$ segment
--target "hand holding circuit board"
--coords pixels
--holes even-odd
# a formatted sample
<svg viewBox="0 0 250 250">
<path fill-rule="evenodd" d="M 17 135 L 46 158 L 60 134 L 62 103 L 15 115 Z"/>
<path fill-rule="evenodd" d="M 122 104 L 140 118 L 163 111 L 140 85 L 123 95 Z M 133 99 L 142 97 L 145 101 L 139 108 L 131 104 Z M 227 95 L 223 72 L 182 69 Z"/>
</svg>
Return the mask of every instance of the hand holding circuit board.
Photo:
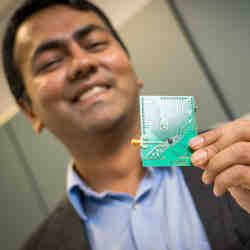
<svg viewBox="0 0 250 250">
<path fill-rule="evenodd" d="M 142 162 L 144 167 L 167 166 L 188 166 L 192 165 L 191 160 L 192 150 L 189 146 L 189 142 L 193 137 L 197 136 L 196 107 L 194 97 L 190 96 L 141 96 L 140 99 L 141 140 L 132 140 L 132 143 L 136 145 L 140 143 L 141 149 Z"/>
</svg>

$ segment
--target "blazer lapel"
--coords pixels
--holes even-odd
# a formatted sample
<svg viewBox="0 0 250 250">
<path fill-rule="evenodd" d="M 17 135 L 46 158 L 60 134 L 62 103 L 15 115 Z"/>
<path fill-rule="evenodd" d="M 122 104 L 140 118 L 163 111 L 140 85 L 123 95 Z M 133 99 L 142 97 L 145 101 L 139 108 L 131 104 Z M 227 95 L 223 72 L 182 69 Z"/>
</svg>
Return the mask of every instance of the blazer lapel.
<svg viewBox="0 0 250 250">
<path fill-rule="evenodd" d="M 241 243 L 236 236 L 233 230 L 233 225 L 231 212 L 228 206 L 227 196 L 225 195 L 221 198 L 216 198 L 213 193 L 212 187 L 207 185 L 203 184 L 201 180 L 202 170 L 196 167 L 181 167 L 187 184 L 189 188 L 206 232 L 207 233 L 207 237 L 213 250 L 217 250 L 240 249 Z"/>
<path fill-rule="evenodd" d="M 62 235 L 58 236 L 65 240 L 65 242 L 61 241 L 61 248 L 59 249 L 81 250 L 91 250 L 90 244 L 88 239 L 85 225 L 74 209 L 70 203 L 67 198 L 65 203 L 64 216 L 64 220 L 60 234 Z"/>
</svg>

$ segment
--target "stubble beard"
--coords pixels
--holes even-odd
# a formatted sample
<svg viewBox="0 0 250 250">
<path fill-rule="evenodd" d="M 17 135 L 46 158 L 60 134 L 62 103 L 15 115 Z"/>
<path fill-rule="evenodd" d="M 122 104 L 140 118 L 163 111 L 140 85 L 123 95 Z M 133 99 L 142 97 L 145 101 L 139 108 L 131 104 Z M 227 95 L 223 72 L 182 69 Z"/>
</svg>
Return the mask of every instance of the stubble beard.
<svg viewBox="0 0 250 250">
<path fill-rule="evenodd" d="M 86 132 L 88 135 L 97 136 L 104 137 L 102 136 L 112 135 L 116 135 L 120 137 L 124 135 L 125 134 L 129 133 L 129 130 L 135 126 L 137 122 L 137 119 L 139 119 L 139 106 L 136 102 L 130 106 L 131 107 L 126 110 L 120 111 L 118 115 L 117 113 L 114 117 L 107 115 L 107 117 L 103 119 L 101 119 L 96 123 L 92 124 L 88 127 Z"/>
</svg>

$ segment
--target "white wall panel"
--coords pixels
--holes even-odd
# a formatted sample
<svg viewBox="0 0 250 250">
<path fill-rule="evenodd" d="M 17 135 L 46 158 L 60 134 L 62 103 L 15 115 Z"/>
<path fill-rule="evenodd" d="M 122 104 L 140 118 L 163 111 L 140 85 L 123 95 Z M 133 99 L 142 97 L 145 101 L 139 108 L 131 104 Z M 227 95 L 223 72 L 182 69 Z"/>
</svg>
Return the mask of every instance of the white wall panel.
<svg viewBox="0 0 250 250">
<path fill-rule="evenodd" d="M 202 71 L 185 39 L 170 10 L 167 6 L 164 0 L 157 0 L 150 3 L 145 9 L 132 19 L 121 29 L 123 38 L 125 39 L 131 52 L 132 58 L 136 67 L 138 74 L 143 80 L 145 84 L 143 94 L 152 95 L 195 95 L 199 108 L 198 113 L 198 117 L 200 128 L 204 129 L 208 128 L 217 122 L 221 122 L 227 119 L 219 103 L 209 85 Z"/>
<path fill-rule="evenodd" d="M 25 238 L 30 234 L 45 215 L 41 209 L 35 193 L 25 173 L 23 164 L 18 156 L 20 153 L 15 150 L 15 146 L 8 136 L 6 132 L 5 128 L 1 128 L 0 131 L 0 204 L 0 235 L 1 249 L 10 250 L 17 249 Z"/>
<path fill-rule="evenodd" d="M 64 196 L 66 192 L 65 181 L 66 183 L 66 170 L 69 160 L 69 156 L 63 146 L 48 132 L 46 130 L 42 133 L 40 135 L 35 132 L 29 122 L 23 114 L 24 113 L 18 113 L 11 121 L 9 125 L 14 131 L 17 139 L 21 147 L 22 152 L 34 176 L 41 193 L 46 203 L 50 210 L 54 208 L 58 202 Z"/>
<path fill-rule="evenodd" d="M 250 72 L 249 68 L 250 62 L 250 34 L 249 30 L 250 24 L 250 0 L 222 0 L 218 1 L 214 0 L 176 0 L 177 3 L 186 21 L 190 28 L 195 39 L 199 46 L 222 89 L 229 102 L 232 109 L 238 117 L 243 114 L 250 111 L 249 95 L 250 91 Z"/>
</svg>

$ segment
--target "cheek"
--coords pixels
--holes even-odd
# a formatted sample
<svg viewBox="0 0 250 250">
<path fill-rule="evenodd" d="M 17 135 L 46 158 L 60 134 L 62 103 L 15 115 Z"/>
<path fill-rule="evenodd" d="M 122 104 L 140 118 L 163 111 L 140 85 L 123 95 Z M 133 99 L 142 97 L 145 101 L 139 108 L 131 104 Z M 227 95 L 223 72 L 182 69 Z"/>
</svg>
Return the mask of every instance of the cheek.
<svg viewBox="0 0 250 250">
<path fill-rule="evenodd" d="M 128 98 L 129 95 L 133 99 L 135 95 L 139 95 L 138 89 L 138 78 L 135 72 L 132 64 L 126 53 L 119 47 L 119 51 L 115 50 L 113 50 L 111 54 L 109 51 L 108 56 L 103 56 L 103 61 L 105 65 L 107 65 L 113 74 L 117 81 L 117 86 L 120 91 L 121 94 L 127 98 Z"/>
<path fill-rule="evenodd" d="M 34 81 L 34 86 L 36 90 L 36 95 L 39 99 L 42 104 L 47 105 L 45 104 L 50 104 L 55 101 L 63 97 L 63 79 L 62 74 L 51 74 L 51 75 L 38 79 L 35 83 Z"/>
<path fill-rule="evenodd" d="M 105 64 L 106 65 L 108 65 L 114 72 L 135 75 L 132 64 L 125 52 L 121 49 L 119 49 L 119 52 L 115 51 L 109 52 L 108 55 L 103 57 L 102 60 Z"/>
</svg>

